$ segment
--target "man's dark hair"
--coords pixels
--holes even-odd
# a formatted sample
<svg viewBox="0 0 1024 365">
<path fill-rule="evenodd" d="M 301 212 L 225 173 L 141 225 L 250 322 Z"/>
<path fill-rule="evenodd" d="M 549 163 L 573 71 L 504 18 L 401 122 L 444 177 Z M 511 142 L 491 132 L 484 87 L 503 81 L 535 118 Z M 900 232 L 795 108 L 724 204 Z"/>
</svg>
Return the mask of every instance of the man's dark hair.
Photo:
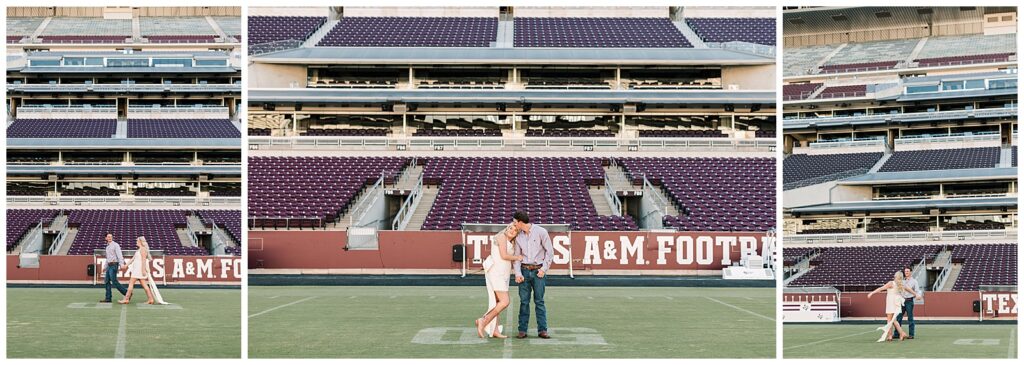
<svg viewBox="0 0 1024 365">
<path fill-rule="evenodd" d="M 911 270 L 911 271 L 913 270 L 909 267 L 905 267 L 902 269 L 907 270 Z"/>
<path fill-rule="evenodd" d="M 110 232 L 108 232 L 103 236 L 105 237 L 107 235 L 112 235 L 110 236 L 114 235 Z"/>
<path fill-rule="evenodd" d="M 526 212 L 522 211 L 516 211 L 513 215 L 513 219 L 519 221 L 523 223 L 530 223 L 529 218 L 529 216 Z"/>
</svg>

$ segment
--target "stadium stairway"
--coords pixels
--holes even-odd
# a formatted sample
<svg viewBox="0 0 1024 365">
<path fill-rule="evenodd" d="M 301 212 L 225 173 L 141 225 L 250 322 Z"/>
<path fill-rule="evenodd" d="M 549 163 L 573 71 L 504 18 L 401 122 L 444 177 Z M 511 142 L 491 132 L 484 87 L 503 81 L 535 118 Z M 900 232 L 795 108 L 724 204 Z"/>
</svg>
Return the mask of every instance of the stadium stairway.
<svg viewBox="0 0 1024 365">
<path fill-rule="evenodd" d="M 30 35 L 30 39 L 34 41 L 35 40 L 40 36 L 48 25 L 52 20 L 54 18 L 50 17 L 46 17 L 37 27 L 35 31 Z"/>
<path fill-rule="evenodd" d="M 875 173 L 879 171 L 893 154 L 892 152 L 887 150 L 879 160 L 868 172 L 869 173 Z"/>
<path fill-rule="evenodd" d="M 1012 160 L 1013 156 L 1012 154 L 1013 150 L 1013 146 L 1002 146 L 1000 153 L 1000 160 L 997 166 L 1003 168 L 1008 167 L 1012 167 Z"/>
<path fill-rule="evenodd" d="M 229 37 L 224 32 L 218 23 L 210 16 L 205 16 L 206 21 L 208 22 L 210 26 L 215 32 L 222 40 L 227 41 Z"/>
<path fill-rule="evenodd" d="M 395 186 L 398 190 L 411 190 L 415 188 L 419 180 L 423 173 L 423 166 L 409 165 L 403 172 Z"/>
<path fill-rule="evenodd" d="M 132 22 L 132 38 L 133 42 L 135 42 L 142 39 L 141 31 L 140 18 L 137 16 L 133 16 L 131 20 Z"/>
<path fill-rule="evenodd" d="M 908 56 L 903 62 L 904 65 L 911 65 L 918 56 L 925 46 L 929 38 L 925 37 L 921 38 L 915 47 Z"/>
<path fill-rule="evenodd" d="M 959 263 L 955 263 L 951 265 L 950 271 L 941 287 L 940 286 L 940 291 L 952 291 L 964 264 Z"/>
<path fill-rule="evenodd" d="M 67 255 L 78 232 L 78 228 L 73 228 L 69 226 L 62 245 L 55 250 L 56 255 Z M 68 216 L 63 214 L 58 214 L 52 222 L 49 228 L 50 231 L 55 231 L 64 226 L 68 220 Z"/>
<path fill-rule="evenodd" d="M 626 177 L 626 173 L 624 169 L 616 164 L 605 166 L 604 168 L 610 187 L 616 191 L 636 190 L 633 186 L 630 180 Z"/>
<path fill-rule="evenodd" d="M 127 130 L 128 132 L 127 120 L 119 118 L 116 124 L 116 130 L 114 138 L 127 138 Z"/>
<path fill-rule="evenodd" d="M 843 43 L 834 49 L 827 55 L 818 61 L 814 68 L 815 74 L 822 67 L 830 60 L 848 45 L 848 43 Z M 817 95 L 820 91 L 824 89 L 824 87 L 822 87 L 811 96 L 807 99 L 812 99 L 817 97 Z"/>
<path fill-rule="evenodd" d="M 590 197 L 596 209 L 597 214 L 603 216 L 620 215 L 619 212 L 614 212 L 605 195 L 605 187 L 590 187 L 588 190 Z"/>
<path fill-rule="evenodd" d="M 304 41 L 301 47 L 304 48 L 311 48 L 316 46 L 341 20 L 328 20 L 319 28 L 308 38 Z"/>
<path fill-rule="evenodd" d="M 421 199 L 404 230 L 421 230 L 423 224 L 427 215 L 430 211 L 433 204 L 439 192 L 439 186 L 428 186 L 424 185 Z"/>
<path fill-rule="evenodd" d="M 496 44 L 496 48 L 514 48 L 514 21 L 510 19 L 508 20 L 500 20 L 497 32 Z"/>
<path fill-rule="evenodd" d="M 709 48 L 704 42 L 688 25 L 685 20 L 680 20 L 678 21 L 674 21 L 673 23 L 694 48 Z"/>
</svg>

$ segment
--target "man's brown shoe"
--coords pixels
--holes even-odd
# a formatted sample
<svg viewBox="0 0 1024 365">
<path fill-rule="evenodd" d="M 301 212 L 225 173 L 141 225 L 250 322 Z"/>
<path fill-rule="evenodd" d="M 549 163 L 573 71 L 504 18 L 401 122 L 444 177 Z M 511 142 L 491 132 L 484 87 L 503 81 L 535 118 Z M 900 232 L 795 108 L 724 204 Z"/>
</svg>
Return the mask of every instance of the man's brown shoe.
<svg viewBox="0 0 1024 365">
<path fill-rule="evenodd" d="M 914 336 L 909 336 L 908 339 L 914 339 Z"/>
<path fill-rule="evenodd" d="M 549 339 L 550 337 L 546 331 L 543 331 L 538 333 L 538 337 L 545 339 Z"/>
<path fill-rule="evenodd" d="M 104 300 L 100 300 L 99 303 L 111 303 L 111 300 L 106 300 L 106 299 Z"/>
<path fill-rule="evenodd" d="M 516 338 L 521 339 L 525 338 L 527 337 L 527 333 L 523 332 L 518 332 Z"/>
</svg>

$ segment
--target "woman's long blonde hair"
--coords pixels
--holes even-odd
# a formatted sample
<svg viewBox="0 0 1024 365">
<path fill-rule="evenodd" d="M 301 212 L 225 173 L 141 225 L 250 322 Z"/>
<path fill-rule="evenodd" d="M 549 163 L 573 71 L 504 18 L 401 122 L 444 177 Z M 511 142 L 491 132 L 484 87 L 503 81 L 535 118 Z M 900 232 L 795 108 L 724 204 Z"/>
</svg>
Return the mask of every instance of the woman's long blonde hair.
<svg viewBox="0 0 1024 365">
<path fill-rule="evenodd" d="M 139 236 L 137 239 L 137 244 L 142 248 L 147 250 L 147 252 L 149 248 L 148 243 L 145 237 L 143 236 Z"/>
<path fill-rule="evenodd" d="M 902 270 L 898 271 L 894 274 L 894 276 L 893 281 L 896 289 L 898 289 L 902 290 L 904 286 L 904 279 L 903 275 L 904 275 Z"/>
</svg>

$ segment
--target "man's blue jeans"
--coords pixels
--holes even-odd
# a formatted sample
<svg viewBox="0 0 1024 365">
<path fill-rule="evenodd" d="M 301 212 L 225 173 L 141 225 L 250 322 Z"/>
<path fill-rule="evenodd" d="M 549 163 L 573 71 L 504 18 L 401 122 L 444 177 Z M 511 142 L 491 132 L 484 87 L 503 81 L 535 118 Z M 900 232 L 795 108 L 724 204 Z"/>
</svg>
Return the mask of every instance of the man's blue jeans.
<svg viewBox="0 0 1024 365">
<path fill-rule="evenodd" d="M 915 334 L 914 304 L 914 297 L 909 299 L 905 299 L 903 307 L 903 311 L 897 316 L 896 321 L 899 322 L 902 327 L 904 314 L 906 314 L 908 318 L 908 322 L 909 330 L 905 326 L 904 329 L 912 338 Z M 893 338 L 898 338 L 898 333 L 894 331 Z"/>
<path fill-rule="evenodd" d="M 528 324 L 530 316 L 530 300 L 532 291 L 536 312 L 536 317 L 538 332 L 545 332 L 548 330 L 546 316 L 546 309 L 544 299 L 544 295 L 546 283 L 546 274 L 544 278 L 537 277 L 537 270 L 529 270 L 525 267 L 521 267 L 521 273 L 525 281 L 518 285 L 520 301 L 518 330 L 523 333 L 527 332 Z"/>
<path fill-rule="evenodd" d="M 105 290 L 105 301 L 112 301 L 112 293 L 111 289 L 112 285 L 123 295 L 125 295 L 127 291 L 126 287 L 118 281 L 117 277 L 119 269 L 119 263 L 110 263 L 106 269 L 104 282 Z"/>
</svg>

